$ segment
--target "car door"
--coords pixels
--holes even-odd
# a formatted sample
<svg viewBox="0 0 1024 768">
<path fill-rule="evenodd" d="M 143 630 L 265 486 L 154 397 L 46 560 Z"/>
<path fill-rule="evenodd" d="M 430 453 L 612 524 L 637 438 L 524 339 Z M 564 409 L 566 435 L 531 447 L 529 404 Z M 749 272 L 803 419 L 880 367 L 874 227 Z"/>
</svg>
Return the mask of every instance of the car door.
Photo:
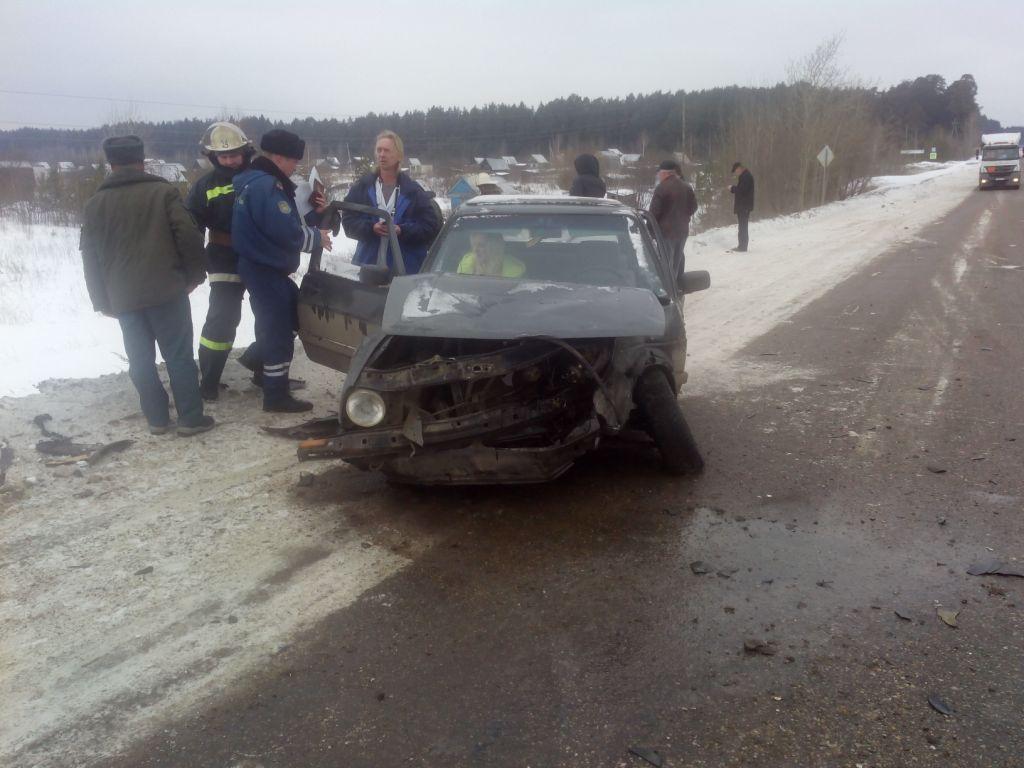
<svg viewBox="0 0 1024 768">
<path fill-rule="evenodd" d="M 659 273 L 666 290 L 672 295 L 676 294 L 675 280 L 671 279 L 672 271 L 672 266 L 669 262 L 668 250 L 659 226 L 654 218 L 649 212 L 641 210 L 637 212 L 644 225 L 647 234 L 657 258 Z"/>
<path fill-rule="evenodd" d="M 392 272 L 381 258 L 376 264 L 353 268 L 349 275 L 334 274 L 321 269 L 322 248 L 311 255 L 308 271 L 300 283 L 298 306 L 298 334 L 308 357 L 315 362 L 345 373 L 364 338 L 380 328 Z M 388 226 L 396 266 L 395 274 L 405 274 L 404 263 L 391 216 L 383 209 L 347 202 L 332 202 L 323 220 L 332 223 L 331 228 L 337 235 L 340 229 L 340 211 L 348 210 L 382 218 Z"/>
<path fill-rule="evenodd" d="M 686 380 L 685 367 L 686 341 L 685 328 L 683 317 L 683 298 L 676 280 L 672 278 L 672 267 L 668 249 L 659 226 L 653 216 L 648 211 L 637 211 L 656 254 L 659 272 L 668 295 L 667 300 L 662 301 L 665 313 L 666 331 L 665 335 L 659 343 L 670 357 L 678 386 Z"/>
</svg>

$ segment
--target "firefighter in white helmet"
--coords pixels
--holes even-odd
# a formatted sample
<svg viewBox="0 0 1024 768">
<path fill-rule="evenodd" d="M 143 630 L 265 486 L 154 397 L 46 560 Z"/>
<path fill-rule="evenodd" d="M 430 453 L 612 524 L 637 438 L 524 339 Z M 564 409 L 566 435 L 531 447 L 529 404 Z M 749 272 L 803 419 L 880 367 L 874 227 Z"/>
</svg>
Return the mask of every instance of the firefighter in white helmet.
<svg viewBox="0 0 1024 768">
<path fill-rule="evenodd" d="M 212 170 L 195 182 L 188 195 L 187 205 L 199 227 L 209 233 L 206 249 L 207 268 L 210 290 L 208 314 L 199 339 L 199 361 L 202 397 L 208 401 L 217 400 L 219 393 L 221 376 L 232 347 L 240 317 L 245 288 L 238 273 L 238 257 L 232 246 L 231 235 L 232 212 L 235 196 L 232 180 L 235 175 L 248 168 L 255 151 L 250 141 L 238 126 L 227 122 L 216 122 L 209 126 L 200 142 L 203 152 L 213 165 Z M 261 371 L 261 362 L 256 358 L 255 347 L 250 347 L 239 361 L 250 370 Z"/>
</svg>

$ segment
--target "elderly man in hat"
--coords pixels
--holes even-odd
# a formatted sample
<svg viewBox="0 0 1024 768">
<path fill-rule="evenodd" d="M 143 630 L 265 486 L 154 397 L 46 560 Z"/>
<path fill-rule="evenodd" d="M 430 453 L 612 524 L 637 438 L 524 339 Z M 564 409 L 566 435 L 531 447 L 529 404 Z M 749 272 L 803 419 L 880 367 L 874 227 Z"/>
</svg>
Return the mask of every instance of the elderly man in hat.
<svg viewBox="0 0 1024 768">
<path fill-rule="evenodd" d="M 129 375 L 139 395 L 141 406 L 152 434 L 166 434 L 170 425 L 168 395 L 162 384 L 154 361 L 157 344 L 165 360 L 177 414 L 177 434 L 188 437 L 213 428 L 214 418 L 204 414 L 192 344 L 193 340 L 189 293 L 206 279 L 202 239 L 177 189 L 162 178 L 144 172 L 144 144 L 137 136 L 109 137 L 102 145 L 112 171 L 85 206 L 80 244 L 88 293 L 96 310 L 119 320 L 129 364 Z"/>
<path fill-rule="evenodd" d="M 307 225 L 299 215 L 295 199 L 296 185 L 290 178 L 304 154 L 305 142 L 292 132 L 276 129 L 262 136 L 260 146 L 263 153 L 252 161 L 250 168 L 236 175 L 233 180 L 235 199 L 231 227 L 233 246 L 239 257 L 238 272 L 249 293 L 255 320 L 255 331 L 258 354 L 263 363 L 263 410 L 273 412 L 300 412 L 312 409 L 312 403 L 295 398 L 289 391 L 289 372 L 294 349 L 294 337 L 297 326 L 298 287 L 289 276 L 298 270 L 301 252 L 309 252 L 322 245 L 325 250 L 331 250 L 330 232 Z M 326 208 L 326 202 L 321 200 L 318 212 Z"/>
<path fill-rule="evenodd" d="M 674 279 L 678 282 L 685 270 L 685 259 L 684 248 L 689 235 L 689 227 L 691 219 L 698 207 L 694 189 L 682 179 L 682 169 L 679 163 L 673 160 L 668 160 L 661 162 L 657 175 L 658 181 L 650 205 L 650 212 L 657 222 L 669 247 L 669 255 Z"/>
</svg>

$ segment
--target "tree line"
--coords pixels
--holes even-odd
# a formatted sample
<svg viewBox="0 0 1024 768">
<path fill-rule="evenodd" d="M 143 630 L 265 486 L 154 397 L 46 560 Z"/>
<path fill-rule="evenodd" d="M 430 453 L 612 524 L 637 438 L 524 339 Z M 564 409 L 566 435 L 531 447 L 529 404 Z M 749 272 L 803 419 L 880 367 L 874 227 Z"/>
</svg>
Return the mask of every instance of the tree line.
<svg viewBox="0 0 1024 768">
<path fill-rule="evenodd" d="M 769 87 L 723 87 L 691 92 L 680 91 L 633 94 L 620 98 L 589 98 L 572 95 L 531 107 L 526 105 L 492 104 L 472 108 L 434 107 L 425 111 L 368 115 L 344 120 L 307 118 L 283 122 L 260 116 L 223 116 L 238 121 L 252 137 L 278 126 L 301 134 L 320 155 L 368 155 L 377 132 L 389 127 L 403 137 L 409 155 L 422 156 L 437 162 L 457 162 L 473 156 L 559 154 L 585 147 L 616 147 L 625 152 L 669 152 L 681 149 L 695 159 L 707 158 L 723 145 L 727 133 L 748 114 L 752 104 L 786 105 L 805 98 L 808 87 L 842 91 L 844 96 L 857 96 L 869 121 L 883 130 L 892 144 L 935 144 L 962 138 L 969 145 L 974 145 L 981 130 L 999 130 L 999 123 L 981 116 L 976 100 L 977 85 L 970 74 L 949 84 L 939 75 L 926 75 L 883 90 L 804 81 L 786 82 Z M 210 120 L 191 118 L 160 123 L 128 122 L 84 130 L 24 128 L 0 132 L 0 155 L 9 160 L 49 160 L 57 158 L 82 162 L 101 160 L 100 143 L 105 136 L 132 129 L 143 135 L 149 154 L 171 161 L 188 162 L 199 155 L 198 141 Z"/>
<path fill-rule="evenodd" d="M 577 152 L 612 147 L 656 160 L 680 150 L 690 159 L 698 190 L 718 198 L 733 159 L 743 160 L 758 176 L 761 213 L 800 211 L 823 199 L 837 199 L 857 192 L 871 175 L 896 166 L 902 149 L 937 149 L 942 160 L 967 156 L 976 148 L 981 133 L 1001 129 L 1000 123 L 983 115 L 977 102 L 977 82 L 969 73 L 950 83 L 937 74 L 926 75 L 883 89 L 865 86 L 847 76 L 837 64 L 840 38 L 833 38 L 790 67 L 786 80 L 770 87 L 722 87 L 696 91 L 657 92 L 614 98 L 589 98 L 572 95 L 532 107 L 524 104 L 489 104 L 472 108 L 436 107 L 423 111 L 367 115 L 343 120 L 306 118 L 283 122 L 263 116 L 222 116 L 237 121 L 253 139 L 274 127 L 284 127 L 306 138 L 310 157 L 338 156 L 342 161 L 370 155 L 374 138 L 382 129 L 394 129 L 405 140 L 407 156 L 417 156 L 447 174 L 467 166 L 475 156 L 546 154 L 551 160 L 569 162 Z M 80 163 L 101 161 L 100 143 L 105 136 L 131 131 L 146 140 L 148 155 L 189 165 L 199 154 L 199 140 L 209 120 L 192 118 L 158 123 L 127 120 L 88 130 L 22 128 L 0 133 L 0 157 L 10 160 L 72 160 Z M 825 143 L 836 153 L 826 186 L 815 156 Z"/>
</svg>

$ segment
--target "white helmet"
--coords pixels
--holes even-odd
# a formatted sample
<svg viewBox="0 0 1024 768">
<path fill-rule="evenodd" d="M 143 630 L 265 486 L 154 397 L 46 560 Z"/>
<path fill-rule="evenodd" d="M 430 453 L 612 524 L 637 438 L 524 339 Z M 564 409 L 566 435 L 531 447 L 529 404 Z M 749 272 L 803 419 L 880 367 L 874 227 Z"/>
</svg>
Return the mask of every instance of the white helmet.
<svg viewBox="0 0 1024 768">
<path fill-rule="evenodd" d="M 214 122 L 206 131 L 200 143 L 207 153 L 240 151 L 246 148 L 251 148 L 251 142 L 239 127 L 229 122 Z"/>
</svg>

